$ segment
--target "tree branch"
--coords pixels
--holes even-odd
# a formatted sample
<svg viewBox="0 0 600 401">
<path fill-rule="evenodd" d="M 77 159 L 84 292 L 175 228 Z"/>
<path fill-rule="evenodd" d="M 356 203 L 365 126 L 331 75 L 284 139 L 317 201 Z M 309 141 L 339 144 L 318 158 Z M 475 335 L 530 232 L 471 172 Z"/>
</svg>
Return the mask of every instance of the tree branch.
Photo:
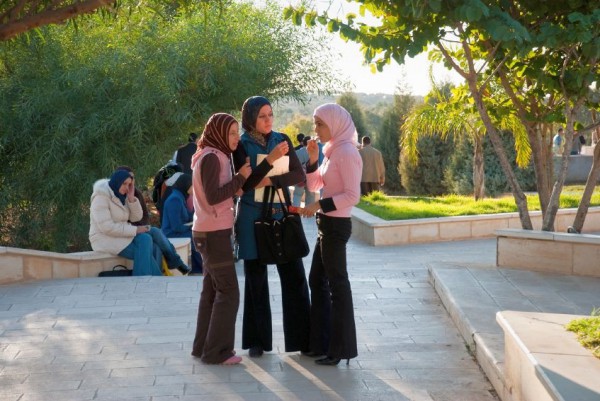
<svg viewBox="0 0 600 401">
<path fill-rule="evenodd" d="M 114 0 L 85 0 L 85 1 L 55 10 L 48 10 L 29 17 L 25 17 L 19 20 L 0 25 L 0 40 L 5 41 L 19 34 L 44 25 L 60 23 L 79 15 L 92 13 L 99 8 L 109 6 Z"/>
</svg>

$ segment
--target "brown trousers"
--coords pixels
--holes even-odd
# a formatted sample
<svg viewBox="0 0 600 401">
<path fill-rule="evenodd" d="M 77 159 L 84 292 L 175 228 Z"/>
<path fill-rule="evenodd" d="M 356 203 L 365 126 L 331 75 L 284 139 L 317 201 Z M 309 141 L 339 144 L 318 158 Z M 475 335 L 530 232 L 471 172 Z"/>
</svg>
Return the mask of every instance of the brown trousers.
<svg viewBox="0 0 600 401">
<path fill-rule="evenodd" d="M 203 362 L 211 364 L 220 364 L 234 355 L 235 324 L 240 298 L 239 287 L 233 257 L 233 251 L 231 241 L 232 229 L 209 232 L 193 232 L 193 238 L 196 248 L 202 256 L 203 262 L 203 286 L 199 303 L 196 333 L 193 345 L 192 355 L 200 358 Z"/>
</svg>

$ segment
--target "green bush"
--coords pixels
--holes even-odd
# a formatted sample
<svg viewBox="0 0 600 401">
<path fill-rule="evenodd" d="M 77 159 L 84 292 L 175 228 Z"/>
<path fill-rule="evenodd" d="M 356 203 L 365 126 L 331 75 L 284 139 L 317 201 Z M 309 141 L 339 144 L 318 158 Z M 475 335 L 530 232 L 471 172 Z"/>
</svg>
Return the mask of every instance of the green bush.
<svg viewBox="0 0 600 401">
<path fill-rule="evenodd" d="M 473 144 L 468 138 L 464 136 L 455 141 L 455 147 L 448 164 L 447 168 L 444 173 L 444 183 L 450 193 L 465 195 L 473 194 Z M 485 188 L 487 196 L 496 196 L 500 194 L 510 192 L 510 188 L 497 156 L 493 149 L 491 142 L 488 136 L 484 136 L 484 151 Z M 501 132 L 501 136 L 508 157 L 514 170 L 518 180 L 524 191 L 535 191 L 536 187 L 534 170 L 532 165 L 524 169 L 518 168 L 515 161 L 516 155 L 513 136 L 507 132 Z"/>
<path fill-rule="evenodd" d="M 417 148 L 419 153 L 419 157 L 416 164 L 410 163 L 405 155 L 401 153 L 400 168 L 400 173 L 402 185 L 410 195 L 441 195 L 449 192 L 444 180 L 444 173 L 447 168 L 451 156 L 454 151 L 454 139 L 450 135 L 446 140 L 442 140 L 439 136 L 423 136 L 418 139 Z"/>
</svg>

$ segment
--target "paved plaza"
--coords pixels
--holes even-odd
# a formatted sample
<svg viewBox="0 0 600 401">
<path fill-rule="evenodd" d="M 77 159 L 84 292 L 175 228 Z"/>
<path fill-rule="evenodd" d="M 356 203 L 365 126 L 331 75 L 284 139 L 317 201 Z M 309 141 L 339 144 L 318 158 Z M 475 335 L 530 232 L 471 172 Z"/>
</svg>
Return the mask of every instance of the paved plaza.
<svg viewBox="0 0 600 401">
<path fill-rule="evenodd" d="M 311 358 L 283 351 L 280 286 L 275 267 L 269 267 L 273 317 L 274 350 L 256 359 L 247 357 L 247 351 L 237 350 L 244 362 L 236 366 L 205 365 L 190 355 L 202 277 L 87 278 L 43 281 L 0 286 L 0 401 L 59 400 L 146 400 L 151 401 L 192 400 L 317 400 L 499 401 L 495 391 L 476 361 L 446 308 L 461 308 L 451 303 L 464 297 L 476 321 L 471 326 L 495 324 L 492 310 L 500 305 L 487 300 L 497 287 L 505 290 L 494 294 L 507 303 L 519 302 L 505 283 L 520 274 L 530 284 L 539 281 L 533 273 L 525 272 L 509 276 L 495 268 L 495 239 L 386 247 L 373 247 L 352 238 L 347 248 L 358 335 L 359 355 L 346 366 L 344 362 L 335 367 L 317 366 Z M 548 302 L 581 312 L 591 302 L 587 298 L 573 304 L 547 296 Z M 316 232 L 313 219 L 304 222 L 312 249 Z M 237 319 L 236 345 L 240 345 L 242 304 Z M 600 280 L 583 279 L 593 291 L 600 289 Z M 240 261 L 236 266 L 242 292 L 244 279 Z M 304 260 L 308 275 L 310 255 Z M 496 331 L 491 338 L 500 342 Z M 489 290 L 479 292 L 484 283 Z"/>
</svg>

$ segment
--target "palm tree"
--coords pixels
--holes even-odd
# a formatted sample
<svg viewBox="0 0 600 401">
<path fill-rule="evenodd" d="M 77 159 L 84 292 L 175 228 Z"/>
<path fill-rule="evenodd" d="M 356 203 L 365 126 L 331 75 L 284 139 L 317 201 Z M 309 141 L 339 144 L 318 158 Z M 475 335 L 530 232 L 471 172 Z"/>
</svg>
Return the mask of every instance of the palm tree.
<svg viewBox="0 0 600 401">
<path fill-rule="evenodd" d="M 474 198 L 478 200 L 485 197 L 485 177 L 483 143 L 483 137 L 486 132 L 484 125 L 475 109 L 467 102 L 453 95 L 454 86 L 448 82 L 438 86 L 431 77 L 432 91 L 427 95 L 423 104 L 413 109 L 407 117 L 402 127 L 403 136 L 402 141 L 402 146 L 410 161 L 416 162 L 418 158 L 417 144 L 419 137 L 427 135 L 438 135 L 445 139 L 449 134 L 460 135 L 467 135 L 474 145 L 473 168 L 473 176 Z M 515 147 L 517 151 L 517 163 L 521 168 L 528 165 L 531 152 L 524 127 L 513 113 L 505 113 L 494 123 L 498 128 L 512 132 L 515 137 Z"/>
</svg>

